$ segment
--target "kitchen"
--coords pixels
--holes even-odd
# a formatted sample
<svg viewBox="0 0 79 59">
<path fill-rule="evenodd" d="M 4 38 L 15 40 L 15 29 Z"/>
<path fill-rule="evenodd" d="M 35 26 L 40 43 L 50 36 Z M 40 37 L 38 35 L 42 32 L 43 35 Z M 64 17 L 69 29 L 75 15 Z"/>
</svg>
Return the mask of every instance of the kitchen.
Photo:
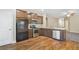
<svg viewBox="0 0 79 59">
<path fill-rule="evenodd" d="M 37 13 L 30 12 L 28 13 L 29 15 L 28 15 L 28 24 L 27 23 L 28 31 L 31 31 L 27 33 L 29 34 L 29 38 L 31 38 L 31 37 L 36 37 L 40 35 L 40 36 L 47 36 L 47 37 L 50 37 L 53 38 L 52 32 L 53 33 L 53 30 L 55 32 L 55 31 L 62 32 L 64 35 L 63 36 L 65 36 L 65 31 L 64 32 L 62 27 L 65 27 L 61 25 L 64 25 L 64 19 L 63 22 L 62 22 L 63 24 L 60 23 L 60 26 L 62 26 L 62 27 L 60 27 L 61 29 L 58 30 L 58 28 L 56 28 L 59 24 L 57 22 L 58 22 L 58 20 L 55 21 L 55 26 L 54 26 L 55 28 L 53 28 L 53 25 L 52 28 L 51 27 L 49 28 L 49 26 L 47 26 L 47 20 L 48 20 L 45 14 L 44 15 L 42 14 L 42 16 L 37 14 Z M 59 40 L 65 39 L 65 37 L 64 37 L 60 39 L 60 38 L 58 38 Z M 21 17 L 17 15 L 17 18 L 22 18 Z M 62 21 L 62 19 L 59 20 Z M 32 11 L 31 9 L 30 11 Z M 58 18 L 55 18 L 58 19 Z M 49 33 L 47 34 L 47 33 Z M 62 36 L 62 34 L 61 35 Z M 29 10 L 28 10 L 29 11 Z M 26 18 L 27 18 L 27 17 Z M 53 17 L 52 17 L 53 18 Z M 57 29 L 57 30 L 56 29 Z"/>
<path fill-rule="evenodd" d="M 67 49 L 65 50 L 72 49 L 79 49 L 78 45 L 79 43 L 76 41 L 79 41 L 75 39 L 75 40 L 70 36 L 69 35 L 71 34 L 68 34 L 67 30 L 71 31 L 69 30 L 71 30 L 70 23 L 67 23 L 70 21 L 70 15 L 71 17 L 76 13 L 70 11 L 74 11 L 72 10 L 68 10 L 64 9 L 60 10 L 62 9 L 16 9 L 16 43 L 13 43 L 13 44 L 1 46 L 0 48 L 2 49 L 6 48 L 5 49 L 14 49 L 21 50 L 19 49 L 24 50 L 22 49 L 27 50 L 31 50 L 29 49 L 36 50 L 34 49 L 38 50 L 42 49 L 43 50 L 49 50 L 49 49 L 53 50 L 58 49 L 56 50 Z M 65 20 L 65 19 L 69 19 L 69 20 Z M 78 37 L 79 35 L 75 36 Z M 70 39 L 72 38 L 73 40 Z M 69 41 L 66 41 L 67 40 Z M 7 47 L 8 45 L 8 48 Z"/>
</svg>

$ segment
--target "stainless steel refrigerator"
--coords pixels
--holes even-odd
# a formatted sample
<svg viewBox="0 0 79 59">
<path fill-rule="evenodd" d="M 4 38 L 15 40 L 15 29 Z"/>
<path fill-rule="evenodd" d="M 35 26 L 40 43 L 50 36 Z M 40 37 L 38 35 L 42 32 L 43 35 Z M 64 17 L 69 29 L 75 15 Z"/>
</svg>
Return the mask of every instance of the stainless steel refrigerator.
<svg viewBox="0 0 79 59">
<path fill-rule="evenodd" d="M 28 20 L 26 19 L 18 19 L 16 22 L 16 40 L 17 42 L 22 41 L 28 39 Z"/>
</svg>

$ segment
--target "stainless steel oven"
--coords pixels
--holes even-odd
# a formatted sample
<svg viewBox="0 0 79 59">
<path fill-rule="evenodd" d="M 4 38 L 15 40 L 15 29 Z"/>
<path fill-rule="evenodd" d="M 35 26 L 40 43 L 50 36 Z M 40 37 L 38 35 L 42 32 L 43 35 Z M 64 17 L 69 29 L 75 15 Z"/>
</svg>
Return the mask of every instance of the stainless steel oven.
<svg viewBox="0 0 79 59">
<path fill-rule="evenodd" d="M 39 28 L 34 28 L 32 29 L 33 31 L 33 37 L 35 37 L 39 36 L 38 29 Z"/>
</svg>

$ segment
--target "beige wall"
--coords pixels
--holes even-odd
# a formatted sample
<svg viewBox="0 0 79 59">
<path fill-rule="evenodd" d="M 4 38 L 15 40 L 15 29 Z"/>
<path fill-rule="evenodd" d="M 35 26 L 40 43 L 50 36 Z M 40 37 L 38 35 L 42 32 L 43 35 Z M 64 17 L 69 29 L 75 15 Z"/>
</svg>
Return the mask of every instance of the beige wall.
<svg viewBox="0 0 79 59">
<path fill-rule="evenodd" d="M 79 15 L 75 15 L 71 17 L 70 18 L 70 32 L 72 32 L 79 33 Z"/>
<path fill-rule="evenodd" d="M 46 28 L 46 15 L 43 15 L 43 24 L 41 26 L 42 28 Z"/>
<path fill-rule="evenodd" d="M 53 17 L 49 17 L 48 20 L 48 26 L 49 28 L 53 28 L 57 26 L 57 19 Z"/>
<path fill-rule="evenodd" d="M 70 31 L 69 28 L 69 18 L 65 18 L 65 27 L 66 31 Z"/>
<path fill-rule="evenodd" d="M 79 42 L 79 34 L 76 33 L 79 33 L 79 15 L 74 15 L 70 17 L 65 19 L 65 23 L 66 29 L 68 32 L 66 32 L 66 39 L 69 40 L 75 41 Z"/>
<path fill-rule="evenodd" d="M 46 19 L 43 19 L 43 27 L 46 28 L 53 28 L 57 26 L 57 18 L 52 17 L 48 16 L 50 17 L 47 17 L 47 21 Z"/>
<path fill-rule="evenodd" d="M 59 20 L 59 17 L 47 16 L 47 20 L 45 15 L 44 17 L 43 15 L 43 21 L 42 28 L 47 28 L 52 29 L 57 28 L 61 28 L 61 26 L 59 26 L 59 22 L 58 24 Z"/>
<path fill-rule="evenodd" d="M 79 15 L 74 15 L 70 17 L 65 19 L 65 26 L 66 30 L 70 32 L 79 33 Z"/>
</svg>

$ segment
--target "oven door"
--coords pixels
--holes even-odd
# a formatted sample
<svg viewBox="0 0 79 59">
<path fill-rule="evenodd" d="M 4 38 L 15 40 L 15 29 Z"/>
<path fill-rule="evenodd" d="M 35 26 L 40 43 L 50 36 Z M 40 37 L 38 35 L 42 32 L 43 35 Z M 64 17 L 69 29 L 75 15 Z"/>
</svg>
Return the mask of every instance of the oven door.
<svg viewBox="0 0 79 59">
<path fill-rule="evenodd" d="M 38 29 L 33 29 L 33 37 L 35 37 L 39 36 Z"/>
</svg>

